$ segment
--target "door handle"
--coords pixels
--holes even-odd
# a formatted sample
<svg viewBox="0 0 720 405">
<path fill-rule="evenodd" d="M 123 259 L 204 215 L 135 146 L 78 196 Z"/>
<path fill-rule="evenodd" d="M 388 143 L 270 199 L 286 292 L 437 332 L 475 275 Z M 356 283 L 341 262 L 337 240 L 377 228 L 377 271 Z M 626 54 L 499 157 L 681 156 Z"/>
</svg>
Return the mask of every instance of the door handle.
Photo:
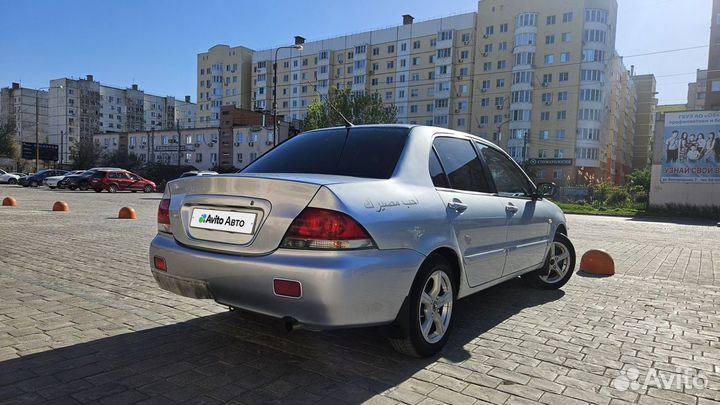
<svg viewBox="0 0 720 405">
<path fill-rule="evenodd" d="M 453 199 L 453 201 L 449 202 L 447 205 L 448 208 L 454 210 L 458 212 L 463 212 L 468 209 L 468 205 L 464 203 L 457 199 Z"/>
<path fill-rule="evenodd" d="M 511 213 L 513 214 L 518 212 L 518 208 L 511 203 L 508 203 L 505 207 L 505 209 L 507 213 Z"/>
</svg>

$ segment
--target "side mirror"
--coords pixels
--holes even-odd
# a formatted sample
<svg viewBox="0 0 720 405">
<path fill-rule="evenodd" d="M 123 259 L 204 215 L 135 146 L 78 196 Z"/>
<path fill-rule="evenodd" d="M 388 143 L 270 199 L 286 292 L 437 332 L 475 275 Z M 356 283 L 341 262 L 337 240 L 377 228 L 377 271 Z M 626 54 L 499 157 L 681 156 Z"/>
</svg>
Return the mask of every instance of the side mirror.
<svg viewBox="0 0 720 405">
<path fill-rule="evenodd" d="M 555 183 L 549 183 L 546 182 L 542 183 L 537 183 L 537 195 L 543 198 L 552 197 L 557 194 L 558 189 Z"/>
</svg>

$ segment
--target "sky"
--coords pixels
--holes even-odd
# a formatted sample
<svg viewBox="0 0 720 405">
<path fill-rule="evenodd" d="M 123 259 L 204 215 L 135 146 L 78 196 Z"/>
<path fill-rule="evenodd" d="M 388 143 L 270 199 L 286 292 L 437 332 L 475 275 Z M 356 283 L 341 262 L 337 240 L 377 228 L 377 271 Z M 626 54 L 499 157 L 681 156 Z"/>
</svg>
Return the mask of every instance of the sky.
<svg viewBox="0 0 720 405">
<path fill-rule="evenodd" d="M 103 84 L 124 88 L 136 82 L 144 91 L 154 94 L 196 98 L 196 55 L 219 43 L 235 46 L 241 45 L 256 50 L 291 44 L 295 35 L 300 35 L 311 41 L 401 24 L 401 14 L 412 14 L 417 21 L 478 10 L 475 0 L 395 0 L 331 1 L 307 0 L 300 2 L 270 0 L 260 1 L 236 0 L 232 1 L 140 0 L 105 1 L 85 0 L 0 0 L 3 20 L 0 24 L 0 87 L 9 86 L 11 82 L 20 82 L 25 87 L 35 88 L 48 85 L 51 79 L 92 75 Z M 627 67 L 634 64 L 636 74 L 652 73 L 656 75 L 659 104 L 686 103 L 688 82 L 694 81 L 696 69 L 706 69 L 712 0 L 619 0 L 616 47 Z M 674 52 L 666 51 L 701 46 L 701 48 Z M 635 56 L 653 52 L 664 52 L 653 55 Z"/>
</svg>

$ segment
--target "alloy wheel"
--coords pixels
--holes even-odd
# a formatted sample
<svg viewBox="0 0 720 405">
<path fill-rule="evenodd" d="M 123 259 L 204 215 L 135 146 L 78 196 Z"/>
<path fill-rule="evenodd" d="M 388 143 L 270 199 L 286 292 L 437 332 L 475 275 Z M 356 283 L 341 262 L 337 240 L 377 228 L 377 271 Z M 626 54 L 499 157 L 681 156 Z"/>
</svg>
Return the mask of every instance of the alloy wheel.
<svg viewBox="0 0 720 405">
<path fill-rule="evenodd" d="M 569 270 L 570 264 L 570 253 L 568 249 L 564 244 L 557 241 L 554 241 L 551 246 L 550 255 L 548 263 L 548 271 L 546 274 L 540 275 L 540 279 L 546 283 L 551 284 L 563 279 Z"/>
<path fill-rule="evenodd" d="M 424 339 L 429 343 L 435 343 L 441 340 L 448 328 L 451 317 L 453 302 L 453 291 L 452 284 L 446 272 L 438 270 L 431 274 L 429 278 L 425 282 L 420 299 L 418 315 L 419 326 Z"/>
</svg>

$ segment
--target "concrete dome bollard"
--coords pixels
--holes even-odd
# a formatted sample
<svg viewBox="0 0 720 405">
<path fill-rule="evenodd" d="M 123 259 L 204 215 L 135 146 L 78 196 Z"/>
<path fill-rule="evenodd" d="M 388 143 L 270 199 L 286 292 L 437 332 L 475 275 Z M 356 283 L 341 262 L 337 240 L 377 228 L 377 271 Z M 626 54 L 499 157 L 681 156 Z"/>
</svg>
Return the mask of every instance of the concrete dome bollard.
<svg viewBox="0 0 720 405">
<path fill-rule="evenodd" d="M 52 211 L 68 212 L 70 211 L 69 206 L 66 202 L 62 201 L 57 201 L 53 204 Z"/>
<path fill-rule="evenodd" d="M 2 205 L 5 206 L 17 206 L 17 202 L 15 198 L 11 197 L 7 197 L 3 199 Z"/>
<path fill-rule="evenodd" d="M 133 208 L 129 207 L 122 207 L 119 212 L 118 217 L 120 219 L 136 219 L 137 217 L 136 212 Z"/>
<path fill-rule="evenodd" d="M 615 275 L 615 270 L 614 261 L 610 255 L 604 250 L 588 250 L 582 257 L 580 265 L 580 271 L 591 274 L 600 275 Z"/>
</svg>

